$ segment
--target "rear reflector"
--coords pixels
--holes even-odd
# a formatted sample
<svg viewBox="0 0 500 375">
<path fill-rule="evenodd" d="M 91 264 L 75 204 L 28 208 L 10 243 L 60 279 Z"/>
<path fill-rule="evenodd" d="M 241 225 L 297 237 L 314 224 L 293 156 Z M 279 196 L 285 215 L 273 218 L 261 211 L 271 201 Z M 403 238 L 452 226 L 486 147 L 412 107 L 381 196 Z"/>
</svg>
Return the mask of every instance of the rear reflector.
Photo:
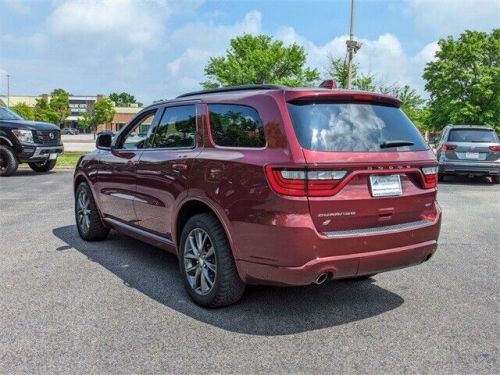
<svg viewBox="0 0 500 375">
<path fill-rule="evenodd" d="M 493 146 L 489 146 L 489 149 L 492 151 L 496 152 L 500 152 L 500 147 L 499 145 L 495 145 Z"/>
<path fill-rule="evenodd" d="M 443 144 L 441 148 L 442 151 L 451 151 L 456 149 L 457 147 L 456 145 L 448 144 Z"/>
<path fill-rule="evenodd" d="M 335 194 L 335 189 L 339 183 L 346 175 L 348 171 L 342 170 L 330 170 L 308 169 L 294 169 L 266 166 L 266 172 L 270 185 L 276 192 L 284 195 L 297 196 L 330 196 Z"/>
<path fill-rule="evenodd" d="M 438 175 L 437 177 L 438 172 L 438 168 L 437 166 L 433 166 L 431 167 L 423 167 L 422 170 L 424 177 L 424 188 L 428 189 L 436 187 L 437 185 Z"/>
</svg>

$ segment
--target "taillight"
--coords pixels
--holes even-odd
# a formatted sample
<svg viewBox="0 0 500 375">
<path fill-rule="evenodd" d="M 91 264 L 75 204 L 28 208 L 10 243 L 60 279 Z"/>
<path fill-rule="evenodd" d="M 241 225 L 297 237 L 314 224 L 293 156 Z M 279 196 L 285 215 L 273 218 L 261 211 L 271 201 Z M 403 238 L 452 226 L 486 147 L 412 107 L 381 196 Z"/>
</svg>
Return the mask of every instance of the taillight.
<svg viewBox="0 0 500 375">
<path fill-rule="evenodd" d="M 500 152 L 500 145 L 495 145 L 493 146 L 489 146 L 489 149 L 492 151 L 496 152 Z"/>
<path fill-rule="evenodd" d="M 456 149 L 457 147 L 456 145 L 448 144 L 443 144 L 441 148 L 442 151 L 451 151 Z"/>
<path fill-rule="evenodd" d="M 438 168 L 437 166 L 433 166 L 431 167 L 423 167 L 422 170 L 424 177 L 424 188 L 428 189 L 436 187 L 437 185 L 438 175 L 437 177 L 438 172 Z"/>
<path fill-rule="evenodd" d="M 297 196 L 329 196 L 335 194 L 335 189 L 339 183 L 346 175 L 348 171 L 334 170 L 306 169 L 297 169 L 266 166 L 266 174 L 271 186 L 276 192 L 284 195 Z"/>
</svg>

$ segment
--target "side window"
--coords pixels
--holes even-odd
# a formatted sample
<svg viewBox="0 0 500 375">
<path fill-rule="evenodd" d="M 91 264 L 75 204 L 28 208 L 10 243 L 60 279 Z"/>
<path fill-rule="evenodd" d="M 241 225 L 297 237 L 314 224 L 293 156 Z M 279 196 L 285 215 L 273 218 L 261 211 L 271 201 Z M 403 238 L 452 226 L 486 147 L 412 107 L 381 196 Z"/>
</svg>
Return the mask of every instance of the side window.
<svg viewBox="0 0 500 375">
<path fill-rule="evenodd" d="M 129 132 L 124 139 L 123 143 L 121 148 L 126 149 L 139 149 L 144 148 L 146 143 L 151 140 L 153 132 L 151 131 L 153 130 L 152 125 L 156 111 L 148 114 L 135 125 Z"/>
<path fill-rule="evenodd" d="M 195 105 L 184 105 L 186 106 L 167 107 L 157 128 L 152 145 L 153 148 L 177 148 L 181 147 L 190 148 L 195 146 L 196 132 L 196 110 Z"/>
<path fill-rule="evenodd" d="M 249 147 L 258 148 L 266 146 L 263 123 L 256 110 L 250 107 L 246 106 L 226 104 L 212 104 L 208 106 L 210 117 L 210 124 L 212 136 L 216 144 L 220 146 L 239 147 Z"/>
</svg>

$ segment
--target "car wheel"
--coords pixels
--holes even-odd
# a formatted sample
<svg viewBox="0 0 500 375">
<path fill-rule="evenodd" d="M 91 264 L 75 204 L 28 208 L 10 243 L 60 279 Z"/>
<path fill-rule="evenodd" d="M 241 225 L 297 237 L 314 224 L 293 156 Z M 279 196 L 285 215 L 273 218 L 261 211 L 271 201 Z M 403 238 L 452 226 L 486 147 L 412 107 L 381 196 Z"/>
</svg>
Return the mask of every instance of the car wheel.
<svg viewBox="0 0 500 375">
<path fill-rule="evenodd" d="M 14 174 L 18 167 L 18 162 L 14 154 L 14 153 L 10 147 L 4 145 L 0 145 L 0 176 L 8 176 Z"/>
<path fill-rule="evenodd" d="M 242 297 L 246 286 L 239 277 L 228 240 L 223 228 L 217 218 L 210 214 L 198 214 L 189 219 L 182 231 L 179 249 L 179 258 L 181 271 L 186 289 L 191 298 L 199 305 L 213 308 L 225 306 L 235 303 Z"/>
<path fill-rule="evenodd" d="M 445 177 L 443 173 L 438 173 L 438 182 L 442 182 L 444 181 L 444 177 Z"/>
<path fill-rule="evenodd" d="M 500 184 L 500 175 L 495 175 L 497 176 L 493 176 L 491 177 L 493 185 L 494 184 Z"/>
<path fill-rule="evenodd" d="M 109 232 L 109 228 L 105 227 L 103 224 L 95 203 L 92 193 L 87 183 L 83 182 L 77 188 L 75 199 L 75 217 L 78 230 L 81 238 L 87 241 L 96 241 L 105 239 Z"/>
<path fill-rule="evenodd" d="M 36 162 L 28 163 L 29 167 L 36 172 L 47 172 L 51 170 L 52 170 L 55 166 L 58 160 L 54 159 L 52 160 L 48 160 L 40 162 Z"/>
</svg>

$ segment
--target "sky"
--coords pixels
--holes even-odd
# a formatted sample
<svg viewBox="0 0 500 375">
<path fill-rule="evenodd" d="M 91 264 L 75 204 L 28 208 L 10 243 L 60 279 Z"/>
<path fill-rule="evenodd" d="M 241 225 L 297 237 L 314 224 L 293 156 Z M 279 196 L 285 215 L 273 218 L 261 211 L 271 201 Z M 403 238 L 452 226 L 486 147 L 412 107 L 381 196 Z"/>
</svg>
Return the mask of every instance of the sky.
<svg viewBox="0 0 500 375">
<path fill-rule="evenodd" d="M 303 46 L 308 56 L 307 65 L 319 69 L 322 78 L 327 78 L 328 56 L 345 57 L 345 40 L 349 33 L 350 0 L 266 0 L 259 1 L 159 0 L 0 0 L 0 95 L 7 95 L 6 74 L 10 74 L 10 95 L 39 95 L 61 87 L 75 95 L 92 95 L 126 91 L 136 96 L 139 101 L 148 104 L 155 100 L 171 98 L 184 92 L 199 89 L 204 77 L 204 68 L 210 57 L 223 55 L 228 48 L 230 39 L 245 33 L 270 35 L 288 44 L 297 43 Z M 500 26 L 500 0 L 356 0 L 355 37 L 363 43 L 355 59 L 362 73 L 375 75 L 377 82 L 387 85 L 409 84 L 425 97 L 424 82 L 421 77 L 426 63 L 432 60 L 438 48 L 437 41 L 450 35 L 456 37 L 466 29 L 488 31 Z"/>
</svg>

